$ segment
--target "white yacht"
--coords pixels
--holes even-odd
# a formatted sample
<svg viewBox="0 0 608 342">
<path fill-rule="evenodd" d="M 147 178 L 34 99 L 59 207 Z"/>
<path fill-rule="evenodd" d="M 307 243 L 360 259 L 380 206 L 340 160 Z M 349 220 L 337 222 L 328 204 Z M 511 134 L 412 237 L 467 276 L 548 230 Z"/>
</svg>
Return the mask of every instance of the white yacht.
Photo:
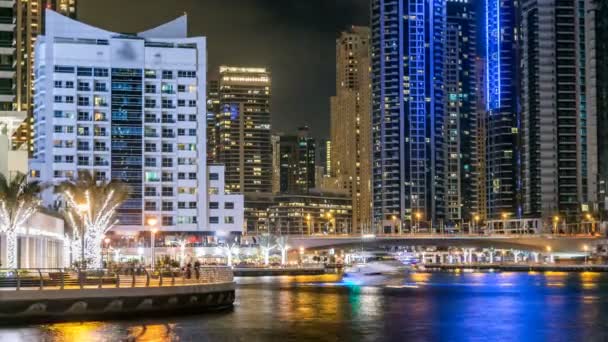
<svg viewBox="0 0 608 342">
<path fill-rule="evenodd" d="M 344 268 L 344 277 L 376 276 L 381 275 L 394 275 L 404 273 L 408 268 L 408 266 L 393 256 L 387 253 L 362 253 L 351 257 L 352 262 L 351 266 Z"/>
</svg>

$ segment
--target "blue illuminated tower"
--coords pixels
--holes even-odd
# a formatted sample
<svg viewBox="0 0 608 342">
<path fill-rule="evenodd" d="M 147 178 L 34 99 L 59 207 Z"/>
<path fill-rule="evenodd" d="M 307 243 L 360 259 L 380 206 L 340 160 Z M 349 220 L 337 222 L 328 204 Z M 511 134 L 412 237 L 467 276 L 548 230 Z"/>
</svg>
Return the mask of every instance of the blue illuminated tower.
<svg viewBox="0 0 608 342">
<path fill-rule="evenodd" d="M 443 78 L 446 11 L 445 0 L 371 0 L 372 52 L 372 177 L 374 225 L 378 231 L 386 233 L 426 227 L 430 221 L 440 224 L 445 217 L 445 181 L 444 120 L 445 112 Z"/>
<path fill-rule="evenodd" d="M 520 166 L 520 158 L 518 146 L 520 124 L 519 120 L 517 56 L 517 41 L 516 37 L 517 9 L 515 0 L 486 0 L 486 70 L 487 90 L 486 94 L 487 114 L 487 141 L 486 172 L 488 197 L 487 209 L 489 218 L 499 218 L 507 216 L 511 218 L 520 217 L 522 213 L 519 199 L 521 187 Z"/>
</svg>

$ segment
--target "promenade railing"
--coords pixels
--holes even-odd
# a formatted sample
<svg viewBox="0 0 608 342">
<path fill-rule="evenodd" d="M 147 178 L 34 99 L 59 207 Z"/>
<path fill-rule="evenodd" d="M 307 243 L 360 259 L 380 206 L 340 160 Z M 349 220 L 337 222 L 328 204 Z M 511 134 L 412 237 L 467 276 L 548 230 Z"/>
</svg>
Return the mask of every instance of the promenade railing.
<svg viewBox="0 0 608 342">
<path fill-rule="evenodd" d="M 168 268 L 140 268 L 92 269 L 50 268 L 10 269 L 0 268 L 0 291 L 15 290 L 48 290 L 81 289 L 124 288 L 142 288 L 199 285 L 229 283 L 233 282 L 233 271 L 231 267 L 218 266 L 212 267 Z"/>
</svg>

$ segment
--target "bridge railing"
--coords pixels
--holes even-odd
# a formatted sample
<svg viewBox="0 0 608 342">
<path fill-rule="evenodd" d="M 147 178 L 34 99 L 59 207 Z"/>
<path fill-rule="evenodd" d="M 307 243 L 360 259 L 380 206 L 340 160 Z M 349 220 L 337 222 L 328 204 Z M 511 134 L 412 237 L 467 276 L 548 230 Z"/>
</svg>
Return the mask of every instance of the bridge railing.
<svg viewBox="0 0 608 342">
<path fill-rule="evenodd" d="M 233 270 L 229 267 L 218 266 L 216 267 L 162 268 L 153 269 L 147 268 L 88 269 L 78 269 L 56 268 L 45 269 L 41 268 L 31 269 L 0 269 L 0 291 L 9 290 L 53 290 L 78 289 L 127 288 L 145 288 L 152 287 L 185 286 L 227 283 L 233 282 Z"/>
</svg>

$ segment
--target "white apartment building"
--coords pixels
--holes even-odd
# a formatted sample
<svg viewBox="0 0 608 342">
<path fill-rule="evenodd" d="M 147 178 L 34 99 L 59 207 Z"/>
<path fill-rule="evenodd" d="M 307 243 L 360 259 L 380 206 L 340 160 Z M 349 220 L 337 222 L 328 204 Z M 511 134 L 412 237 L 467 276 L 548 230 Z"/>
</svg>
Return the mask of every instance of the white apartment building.
<svg viewBox="0 0 608 342">
<path fill-rule="evenodd" d="M 30 174 L 32 178 L 55 184 L 77 176 L 80 171 L 90 171 L 99 179 L 118 179 L 130 185 L 130 197 L 119 209 L 117 231 L 131 232 L 151 229 L 145 225 L 149 218 L 156 217 L 160 231 L 187 232 L 209 231 L 206 150 L 206 39 L 202 37 L 187 38 L 187 20 L 185 16 L 150 30 L 132 35 L 110 32 L 81 23 L 47 10 L 46 15 L 46 35 L 38 38 L 35 57 L 34 140 L 34 156 L 30 163 Z M 53 206 L 61 205 L 56 195 L 49 190 L 42 195 L 45 204 Z"/>
<path fill-rule="evenodd" d="M 209 172 L 208 171 L 209 179 L 208 187 L 209 201 L 209 220 L 211 231 L 221 236 L 226 236 L 230 234 L 238 234 L 242 232 L 244 228 L 244 196 L 241 194 L 227 194 L 225 191 L 225 165 L 214 164 L 208 166 Z"/>
</svg>

